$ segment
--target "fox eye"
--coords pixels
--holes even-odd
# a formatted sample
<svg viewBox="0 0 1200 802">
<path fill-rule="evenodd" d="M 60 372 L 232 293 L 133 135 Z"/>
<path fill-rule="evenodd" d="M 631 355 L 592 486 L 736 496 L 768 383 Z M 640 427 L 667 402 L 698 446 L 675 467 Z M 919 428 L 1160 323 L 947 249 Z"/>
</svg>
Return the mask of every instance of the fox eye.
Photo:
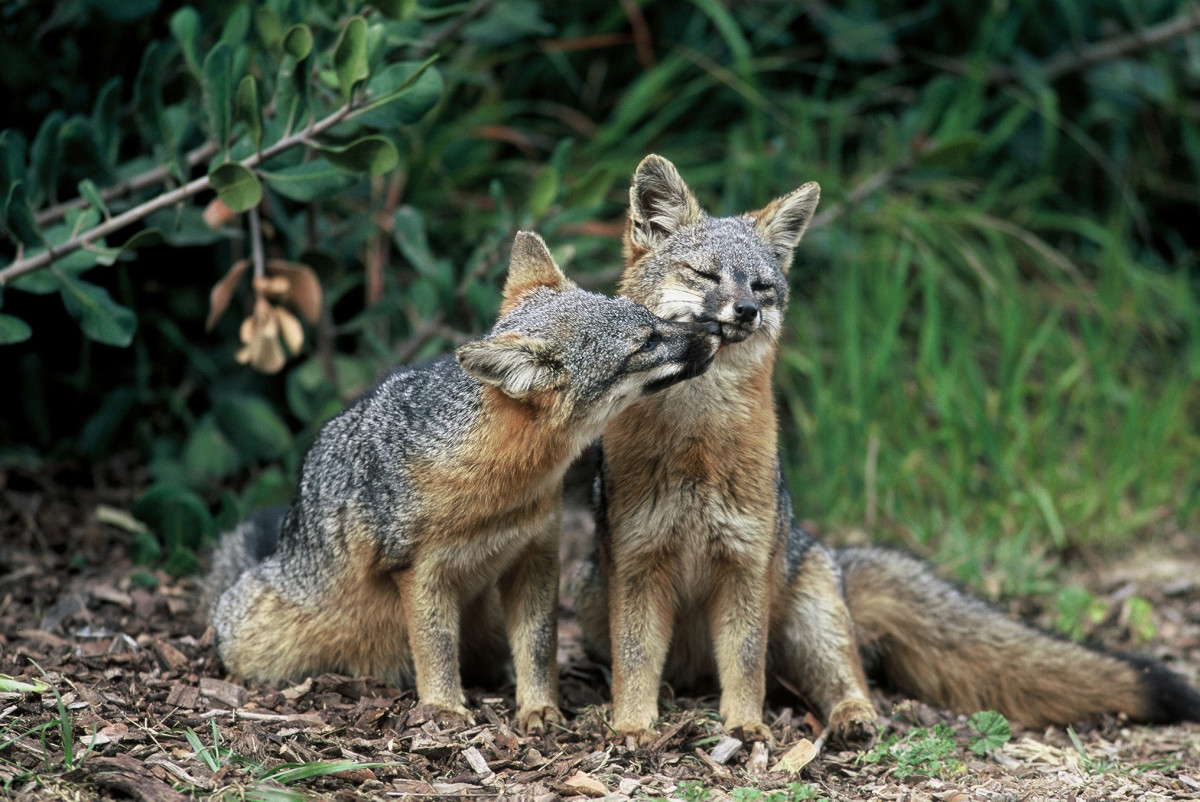
<svg viewBox="0 0 1200 802">
<path fill-rule="evenodd" d="M 653 330 L 648 336 L 646 340 L 639 349 L 640 352 L 648 352 L 652 351 L 660 345 L 662 341 L 662 335 L 657 330 Z"/>
<path fill-rule="evenodd" d="M 763 281 L 756 281 L 751 283 L 751 290 L 756 293 L 765 292 L 773 289 L 773 285 L 771 283 Z"/>
<path fill-rule="evenodd" d="M 691 265 L 686 265 L 687 268 L 697 277 L 713 283 L 720 283 L 720 276 L 715 272 L 702 270 Z"/>
</svg>

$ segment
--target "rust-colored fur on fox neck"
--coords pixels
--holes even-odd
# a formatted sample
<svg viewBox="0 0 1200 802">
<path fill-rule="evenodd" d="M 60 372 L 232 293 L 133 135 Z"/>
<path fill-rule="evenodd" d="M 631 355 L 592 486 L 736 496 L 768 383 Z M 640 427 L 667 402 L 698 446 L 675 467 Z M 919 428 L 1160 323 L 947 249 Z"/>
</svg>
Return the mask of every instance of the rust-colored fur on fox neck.
<svg viewBox="0 0 1200 802">
<path fill-rule="evenodd" d="M 546 398 L 515 400 L 496 387 L 484 386 L 479 426 L 455 460 L 422 466 L 413 473 L 423 492 L 434 493 L 442 500 L 436 522 L 431 521 L 431 531 L 440 529 L 448 538 L 488 529 L 496 529 L 533 524 L 549 513 L 560 492 L 562 477 L 574 454 L 575 445 L 545 408 L 553 405 L 549 392 L 543 394 Z M 530 476 L 543 478 L 531 483 Z"/>
</svg>

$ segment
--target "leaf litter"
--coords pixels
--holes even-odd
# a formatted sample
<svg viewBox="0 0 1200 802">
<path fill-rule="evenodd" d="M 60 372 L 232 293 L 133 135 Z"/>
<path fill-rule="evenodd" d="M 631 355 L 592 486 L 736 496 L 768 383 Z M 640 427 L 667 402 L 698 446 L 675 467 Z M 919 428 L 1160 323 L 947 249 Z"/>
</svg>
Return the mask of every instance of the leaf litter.
<svg viewBox="0 0 1200 802">
<path fill-rule="evenodd" d="M 561 690 L 568 723 L 538 736 L 515 732 L 513 686 L 467 690 L 475 724 L 468 727 L 416 702 L 414 693 L 370 679 L 326 674 L 293 684 L 232 683 L 217 660 L 212 634 L 199 615 L 197 581 L 157 572 L 154 588 L 134 581 L 141 568 L 129 561 L 131 531 L 111 515 L 128 507 L 147 480 L 135 463 L 116 459 L 97 466 L 0 472 L 0 795 L 20 800 L 95 799 L 179 800 L 200 797 L 361 800 L 443 796 L 536 799 L 790 799 L 971 800 L 1200 800 L 1200 726 L 1139 727 L 1113 717 L 1067 730 L 1030 731 L 1013 725 L 1011 740 L 977 755 L 980 734 L 965 717 L 875 691 L 887 737 L 936 731 L 953 740 L 953 751 L 935 776 L 908 772 L 887 756 L 873 763 L 821 740 L 819 723 L 786 691 L 769 699 L 767 714 L 775 744 L 743 743 L 720 730 L 716 696 L 676 696 L 664 687 L 662 737 L 648 750 L 617 738 L 608 726 L 607 671 L 585 657 L 570 609 L 562 609 L 560 633 Z M 1072 577 L 1116 611 L 1096 635 L 1113 648 L 1137 649 L 1121 640 L 1121 602 L 1132 592 L 1150 601 L 1158 631 L 1143 652 L 1166 658 L 1195 684 L 1200 670 L 1200 546 L 1184 533 L 1169 533 L 1114 566 L 1093 566 Z M 578 509 L 568 516 L 564 566 L 584 553 L 591 523 Z M 1053 614 L 1038 610 L 1036 619 L 1048 624 Z"/>
</svg>

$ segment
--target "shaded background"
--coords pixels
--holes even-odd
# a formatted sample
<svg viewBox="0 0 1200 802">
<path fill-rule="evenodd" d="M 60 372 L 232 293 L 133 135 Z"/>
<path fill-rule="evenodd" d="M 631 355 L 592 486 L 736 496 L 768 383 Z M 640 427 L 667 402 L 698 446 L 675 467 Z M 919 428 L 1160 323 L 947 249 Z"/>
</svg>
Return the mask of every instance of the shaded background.
<svg viewBox="0 0 1200 802">
<path fill-rule="evenodd" d="M 5 286 L 0 313 L 26 322 L 30 338 L 1 346 L 0 487 L 87 487 L 102 461 L 145 466 L 146 495 L 133 512 L 152 526 L 131 545 L 144 565 L 188 573 L 215 532 L 255 506 L 288 498 L 299 460 L 318 425 L 389 365 L 446 351 L 492 322 L 513 232 L 530 226 L 543 233 L 568 273 L 590 288 L 613 289 L 629 174 L 647 152 L 668 156 L 713 214 L 741 213 L 812 179 L 822 184 L 820 216 L 798 249 L 785 345 L 776 374 L 787 472 L 801 517 L 819 522 L 832 538 L 894 541 L 933 559 L 986 595 L 1047 590 L 1062 559 L 1114 556 L 1137 541 L 1196 529 L 1200 491 L 1200 316 L 1196 301 L 1200 147 L 1200 16 L 1185 2 L 777 2 L 385 3 L 375 6 L 313 0 L 194 3 L 198 25 L 185 34 L 174 3 L 65 0 L 59 3 L 7 2 L 0 10 L 0 108 L 8 237 L 0 239 L 0 267 L 17 256 L 12 186 L 19 180 L 33 214 L 76 196 L 81 179 L 106 188 L 211 141 L 206 74 L 188 63 L 189 44 L 201 58 L 224 39 L 259 82 L 268 121 L 280 86 L 279 31 L 302 21 L 314 32 L 314 109 L 335 102 L 332 53 L 349 16 L 362 12 L 371 28 L 372 72 L 436 53 L 439 88 L 427 113 L 383 130 L 399 152 L 398 166 L 372 179 L 348 176 L 293 198 L 268 185 L 260 208 L 267 254 L 310 266 L 322 285 L 324 315 L 281 371 L 265 376 L 236 361 L 239 327 L 254 298 L 246 279 L 212 332 L 205 329 L 210 289 L 249 248 L 245 214 L 215 232 L 199 219 L 211 192 L 157 220 L 168 243 L 138 250 L 137 259 L 76 270 L 133 316 L 130 344 L 119 348 L 85 334 L 59 291 Z M 109 203 L 116 212 L 152 197 L 163 185 Z M 1069 596 L 1059 600 L 1068 615 L 1087 604 Z M 177 170 L 178 178 L 202 174 L 208 162 Z"/>
</svg>

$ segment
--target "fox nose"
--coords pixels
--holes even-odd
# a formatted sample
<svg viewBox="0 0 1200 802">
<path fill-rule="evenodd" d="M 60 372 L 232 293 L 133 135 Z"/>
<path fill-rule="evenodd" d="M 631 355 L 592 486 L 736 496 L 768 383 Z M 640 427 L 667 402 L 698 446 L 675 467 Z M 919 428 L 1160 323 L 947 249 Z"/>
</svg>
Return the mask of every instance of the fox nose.
<svg viewBox="0 0 1200 802">
<path fill-rule="evenodd" d="M 757 317 L 760 310 L 758 305 L 752 301 L 741 300 L 734 303 L 733 310 L 737 322 L 745 324 L 753 322 Z"/>
<path fill-rule="evenodd" d="M 711 320 L 706 320 L 701 322 L 702 326 L 708 334 L 718 336 L 721 334 L 721 327 L 718 321 Z"/>
</svg>

